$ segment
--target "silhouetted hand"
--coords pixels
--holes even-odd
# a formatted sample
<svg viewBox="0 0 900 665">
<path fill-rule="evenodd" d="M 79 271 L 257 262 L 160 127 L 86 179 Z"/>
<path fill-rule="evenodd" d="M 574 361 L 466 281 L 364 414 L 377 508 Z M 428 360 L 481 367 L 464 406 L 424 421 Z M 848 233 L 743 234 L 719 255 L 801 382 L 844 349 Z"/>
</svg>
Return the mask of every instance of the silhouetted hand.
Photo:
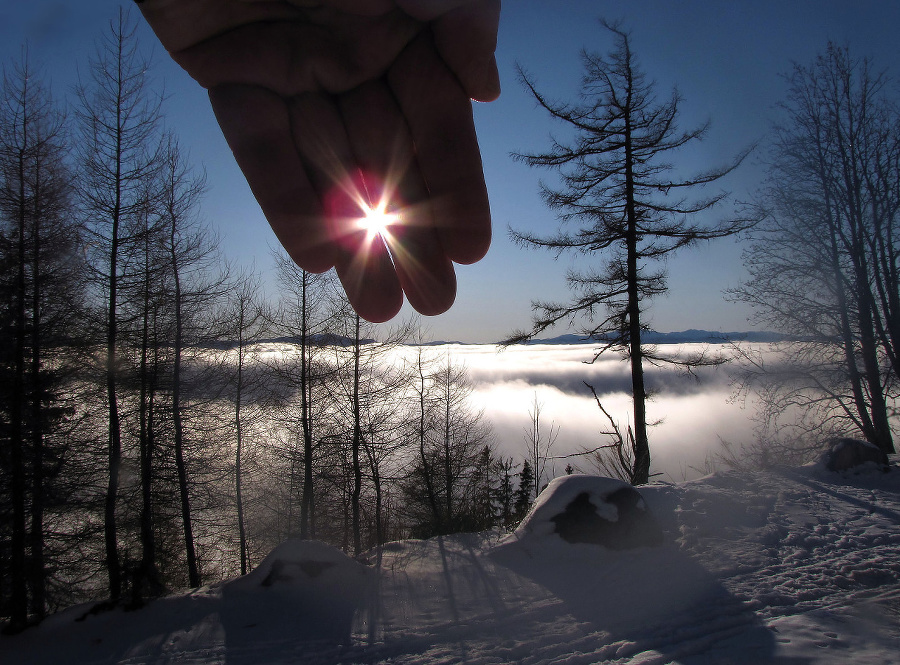
<svg viewBox="0 0 900 665">
<path fill-rule="evenodd" d="M 423 314 L 438 314 L 451 307 L 457 289 L 452 262 L 471 263 L 483 258 L 491 241 L 490 211 L 469 98 L 489 102 L 499 96 L 499 79 L 494 58 L 501 0 L 147 0 L 140 5 L 145 17 L 175 61 L 207 89 L 219 124 L 253 192 L 279 240 L 298 265 L 314 273 L 335 267 L 355 311 L 370 321 L 387 321 L 398 312 L 405 292 L 412 306 Z M 363 214 L 362 205 L 376 206 L 383 201 L 398 218 L 382 236 L 365 232 L 356 222 Z"/>
</svg>

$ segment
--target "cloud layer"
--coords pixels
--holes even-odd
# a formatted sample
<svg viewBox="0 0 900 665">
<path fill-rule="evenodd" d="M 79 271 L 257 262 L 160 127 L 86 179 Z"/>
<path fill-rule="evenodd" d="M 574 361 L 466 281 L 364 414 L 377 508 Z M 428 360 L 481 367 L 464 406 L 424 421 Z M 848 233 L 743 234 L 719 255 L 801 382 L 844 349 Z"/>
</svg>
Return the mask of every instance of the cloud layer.
<svg viewBox="0 0 900 665">
<path fill-rule="evenodd" d="M 444 345 L 430 348 L 429 352 L 443 356 L 449 354 L 454 361 L 465 364 L 474 383 L 473 406 L 484 409 L 486 417 L 493 423 L 499 452 L 520 462 L 526 451 L 524 440 L 535 398 L 541 405 L 541 418 L 547 434 L 551 425 L 559 432 L 551 453 L 561 458 L 584 449 L 596 447 L 608 441 L 601 433 L 610 427 L 584 383 L 592 383 L 606 408 L 622 428 L 631 423 L 631 384 L 629 364 L 614 355 L 605 356 L 592 363 L 593 349 L 590 345 L 543 345 L 510 347 L 502 351 L 492 345 Z M 655 393 L 648 405 L 649 420 L 660 422 L 650 430 L 653 470 L 673 481 L 700 475 L 706 458 L 720 448 L 720 438 L 732 441 L 746 441 L 752 434 L 751 412 L 729 401 L 731 391 L 728 373 L 724 368 L 700 370 L 694 377 L 673 369 L 649 367 L 645 371 L 648 387 Z M 562 474 L 568 462 L 587 472 L 595 470 L 580 457 L 556 460 L 555 475 Z M 673 352 L 687 353 L 697 349 L 690 345 L 672 348 Z"/>
</svg>

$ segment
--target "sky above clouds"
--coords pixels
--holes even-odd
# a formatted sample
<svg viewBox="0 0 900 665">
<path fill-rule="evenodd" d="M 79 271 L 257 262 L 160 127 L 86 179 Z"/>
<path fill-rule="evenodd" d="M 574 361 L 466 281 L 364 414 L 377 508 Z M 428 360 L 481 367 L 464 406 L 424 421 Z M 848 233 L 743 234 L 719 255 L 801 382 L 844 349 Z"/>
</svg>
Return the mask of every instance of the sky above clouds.
<svg viewBox="0 0 900 665">
<path fill-rule="evenodd" d="M 747 200 L 763 178 L 766 134 L 786 89 L 780 76 L 795 62 L 807 64 L 832 41 L 849 46 L 856 55 L 873 57 L 876 66 L 900 76 L 900 43 L 896 39 L 896 26 L 900 24 L 900 3 L 876 1 L 799 0 L 795 1 L 639 0 L 505 0 L 497 55 L 504 92 L 498 102 L 474 106 L 493 213 L 495 240 L 489 255 L 477 265 L 458 267 L 458 301 L 447 314 L 422 321 L 434 339 L 490 342 L 529 325 L 531 300 L 566 300 L 565 272 L 572 266 L 570 259 L 521 249 L 508 240 L 507 228 L 550 233 L 557 227 L 553 214 L 542 203 L 537 186 L 545 174 L 511 160 L 510 152 L 542 150 L 557 128 L 524 92 L 516 77 L 517 62 L 533 76 L 540 90 L 556 100 L 573 100 L 579 89 L 581 48 L 607 53 L 613 40 L 599 25 L 598 17 L 619 21 L 632 32 L 633 47 L 648 78 L 657 82 L 659 95 L 666 96 L 676 85 L 683 98 L 682 127 L 713 121 L 707 140 L 682 158 L 686 174 L 725 163 L 746 146 L 761 141 L 760 149 L 724 185 L 740 200 Z M 175 130 L 194 161 L 206 169 L 210 187 L 203 211 L 221 232 L 224 252 L 237 261 L 269 270 L 269 247 L 277 244 L 217 128 L 204 92 L 170 61 L 143 24 L 138 36 L 155 54 L 154 75 L 167 91 L 167 123 Z M 93 42 L 119 7 L 133 5 L 123 0 L 92 0 L 76 3 L 53 0 L 32 0 L 26 3 L 5 3 L 0 10 L 0 57 L 5 66 L 18 59 L 26 39 L 30 58 L 51 82 L 56 96 L 63 97 L 84 70 Z M 654 303 L 650 311 L 651 327 L 664 331 L 700 328 L 721 331 L 748 330 L 748 311 L 723 299 L 722 289 L 735 286 L 742 277 L 740 242 L 724 240 L 686 250 L 668 262 L 671 292 Z"/>
</svg>

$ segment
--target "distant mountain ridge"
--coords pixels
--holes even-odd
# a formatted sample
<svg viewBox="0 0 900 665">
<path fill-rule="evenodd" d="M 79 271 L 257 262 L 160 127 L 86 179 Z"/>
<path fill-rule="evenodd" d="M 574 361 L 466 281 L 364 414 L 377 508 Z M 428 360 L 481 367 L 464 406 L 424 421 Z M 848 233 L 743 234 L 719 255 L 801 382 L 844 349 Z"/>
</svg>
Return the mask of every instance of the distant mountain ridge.
<svg viewBox="0 0 900 665">
<path fill-rule="evenodd" d="M 702 343 L 718 344 L 741 341 L 763 343 L 769 343 L 790 340 L 790 336 L 780 333 L 765 331 L 724 332 L 695 329 L 689 329 L 684 331 L 668 332 L 647 331 L 642 337 L 642 342 L 648 344 L 669 344 Z M 551 338 L 530 340 L 525 344 L 534 345 L 596 344 L 604 339 L 588 338 L 574 334 L 565 334 Z"/>
<path fill-rule="evenodd" d="M 353 338 L 329 333 L 313 334 L 307 336 L 307 344 L 314 346 L 332 346 L 347 347 L 355 345 Z M 247 344 L 281 344 L 300 345 L 302 340 L 300 335 L 291 335 L 255 340 Z M 238 347 L 238 342 L 234 340 L 222 340 L 204 344 L 203 348 L 213 348 L 219 350 L 229 350 Z M 369 338 L 360 338 L 360 344 L 364 345 L 376 342 L 376 340 Z"/>
<path fill-rule="evenodd" d="M 797 338 L 775 332 L 759 331 L 725 332 L 691 329 L 683 331 L 662 333 L 655 331 L 647 331 L 641 340 L 647 344 L 675 344 L 698 343 L 721 344 L 741 341 L 746 342 L 769 343 L 791 340 Z M 595 338 L 589 339 L 577 334 L 566 334 L 550 338 L 529 340 L 523 345 L 595 345 L 603 340 Z M 332 334 L 316 334 L 308 336 L 307 343 L 314 346 L 335 346 L 348 347 L 354 344 L 353 338 Z M 302 339 L 298 335 L 262 339 L 252 343 L 271 344 L 288 344 L 299 345 Z M 467 342 L 439 340 L 408 345 L 415 346 L 472 345 L 497 343 Z M 237 341 L 220 341 L 202 345 L 206 348 L 215 348 L 221 350 L 228 350 L 237 347 Z M 377 342 L 377 340 L 366 338 L 359 341 L 364 345 Z"/>
</svg>

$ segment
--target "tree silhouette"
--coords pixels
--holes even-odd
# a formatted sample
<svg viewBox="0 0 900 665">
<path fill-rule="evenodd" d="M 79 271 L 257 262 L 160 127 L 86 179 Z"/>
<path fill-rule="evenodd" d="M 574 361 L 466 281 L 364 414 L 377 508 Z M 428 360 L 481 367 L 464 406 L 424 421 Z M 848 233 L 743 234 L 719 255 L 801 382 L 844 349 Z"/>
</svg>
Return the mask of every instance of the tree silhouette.
<svg viewBox="0 0 900 665">
<path fill-rule="evenodd" d="M 123 581 L 116 510 L 120 490 L 122 455 L 122 425 L 120 411 L 120 359 L 122 290 L 127 276 L 127 254 L 141 244 L 149 205 L 147 182 L 155 176 L 160 164 L 157 153 L 161 98 L 149 88 L 148 63 L 138 54 L 134 24 L 123 9 L 98 42 L 96 56 L 90 61 L 89 80 L 78 85 L 75 111 L 79 124 L 79 146 L 76 158 L 80 175 L 77 188 L 91 256 L 94 282 L 106 305 L 105 316 L 106 358 L 105 366 L 108 420 L 108 478 L 104 516 L 106 565 L 108 570 L 110 599 L 114 601 L 122 596 Z"/>
<path fill-rule="evenodd" d="M 754 385 L 764 400 L 763 417 L 776 424 L 783 414 L 800 411 L 792 426 L 800 438 L 818 439 L 831 435 L 860 434 L 888 454 L 894 452 L 889 406 L 900 368 L 900 244 L 896 236 L 900 207 L 900 112 L 886 75 L 875 72 L 871 61 L 852 57 L 849 49 L 832 45 L 809 66 L 796 65 L 787 78 L 789 89 L 774 136 L 768 181 L 758 201 L 765 218 L 752 234 L 744 258 L 750 278 L 730 295 L 753 306 L 756 322 L 801 338 L 788 346 L 771 368 L 763 365 L 762 358 L 744 355 L 745 385 Z"/>
<path fill-rule="evenodd" d="M 532 504 L 535 484 L 533 471 L 529 462 L 526 458 L 519 474 L 519 486 L 515 492 L 514 505 L 514 512 L 517 520 L 522 520 Z"/>
<path fill-rule="evenodd" d="M 66 136 L 64 117 L 32 67 L 24 50 L 22 60 L 3 74 L 0 114 L 0 263 L 3 267 L 0 288 L 3 294 L 2 321 L 4 353 L 0 354 L 4 387 L 0 394 L 0 447 L 4 451 L 0 465 L 0 492 L 5 507 L 0 513 L 0 538 L 9 542 L 10 560 L 0 568 L 0 585 L 10 585 L 10 629 L 25 627 L 29 610 L 38 618 L 43 617 L 47 607 L 47 584 L 45 511 L 52 498 L 52 460 L 62 453 L 59 440 L 60 387 L 72 361 L 67 352 L 67 341 L 77 336 L 75 305 L 80 295 L 80 262 L 73 258 L 78 238 L 70 207 L 71 173 L 65 162 Z M 11 514 L 11 525 L 5 523 L 8 510 Z"/>
<path fill-rule="evenodd" d="M 737 218 L 709 223 L 704 213 L 724 202 L 729 195 L 724 191 L 701 197 L 693 195 L 696 190 L 719 180 L 739 166 L 749 150 L 740 154 L 731 164 L 686 178 L 680 176 L 670 159 L 675 151 L 705 136 L 709 123 L 683 132 L 677 127 L 680 98 L 675 90 L 666 102 L 657 103 L 653 83 L 647 82 L 632 52 L 629 33 L 604 20 L 603 25 L 614 35 L 615 47 L 608 56 L 582 51 L 584 71 L 578 104 L 552 102 L 539 92 L 531 78 L 520 68 L 520 78 L 541 108 L 575 132 L 569 143 L 554 139 L 548 152 L 518 153 L 513 156 L 531 166 L 549 169 L 559 174 L 559 188 L 542 184 L 542 196 L 561 221 L 557 234 L 545 237 L 511 230 L 514 241 L 526 247 L 547 249 L 559 255 L 565 252 L 607 257 L 604 266 L 583 272 L 573 271 L 566 277 L 574 298 L 568 303 L 535 302 L 532 331 L 515 333 L 507 342 L 523 341 L 560 322 L 581 322 L 584 335 L 602 343 L 594 359 L 607 350 L 619 350 L 630 361 L 636 453 L 630 481 L 638 485 L 649 479 L 650 459 L 646 412 L 648 394 L 643 373 L 644 363 L 669 362 L 691 367 L 720 362 L 701 353 L 680 361 L 658 355 L 654 349 L 642 344 L 644 302 L 667 291 L 665 271 L 650 266 L 692 243 L 736 234 L 750 225 L 752 220 Z"/>
</svg>

